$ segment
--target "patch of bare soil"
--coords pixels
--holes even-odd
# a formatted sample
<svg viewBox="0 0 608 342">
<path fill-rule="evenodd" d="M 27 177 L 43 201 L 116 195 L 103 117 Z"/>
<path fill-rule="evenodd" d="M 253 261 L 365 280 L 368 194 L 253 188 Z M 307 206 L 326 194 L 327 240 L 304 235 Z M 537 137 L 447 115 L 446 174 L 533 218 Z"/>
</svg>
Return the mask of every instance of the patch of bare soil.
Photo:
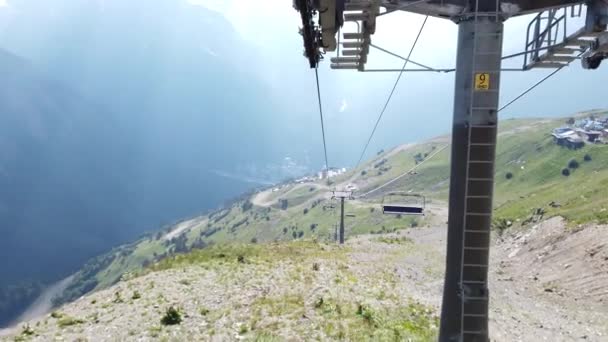
<svg viewBox="0 0 608 342">
<path fill-rule="evenodd" d="M 563 219 L 557 217 L 539 223 L 529 230 L 515 233 L 498 242 L 492 253 L 492 275 L 491 290 L 495 337 L 500 340 L 523 340 L 573 341 L 577 340 L 608 341 L 608 266 L 608 230 L 606 226 L 591 225 L 574 230 L 567 228 Z"/>
</svg>

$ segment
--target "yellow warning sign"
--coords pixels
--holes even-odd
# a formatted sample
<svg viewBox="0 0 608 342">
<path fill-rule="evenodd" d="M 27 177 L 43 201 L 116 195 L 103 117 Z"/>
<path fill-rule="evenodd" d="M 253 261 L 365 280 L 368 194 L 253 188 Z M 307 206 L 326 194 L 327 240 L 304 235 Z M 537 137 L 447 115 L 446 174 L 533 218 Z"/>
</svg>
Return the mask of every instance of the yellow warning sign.
<svg viewBox="0 0 608 342">
<path fill-rule="evenodd" d="M 488 73 L 476 73 L 475 76 L 475 90 L 488 90 L 490 87 L 490 74 Z"/>
</svg>

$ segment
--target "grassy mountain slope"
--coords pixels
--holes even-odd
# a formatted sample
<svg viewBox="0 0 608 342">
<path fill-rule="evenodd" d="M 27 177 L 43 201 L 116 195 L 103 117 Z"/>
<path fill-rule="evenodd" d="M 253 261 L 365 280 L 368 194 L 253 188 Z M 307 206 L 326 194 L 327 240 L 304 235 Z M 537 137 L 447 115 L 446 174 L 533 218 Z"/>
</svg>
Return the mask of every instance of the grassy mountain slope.
<svg viewBox="0 0 608 342">
<path fill-rule="evenodd" d="M 7 324 L 37 297 L 44 286 L 66 276 L 88 259 L 123 241 L 107 230 L 115 223 L 122 229 L 133 221 L 126 219 L 126 213 L 133 213 L 126 205 L 121 205 L 118 200 L 129 197 L 125 179 L 112 171 L 115 164 L 123 166 L 132 159 L 131 146 L 119 137 L 120 128 L 115 127 L 116 121 L 100 106 L 71 88 L 52 79 L 28 60 L 0 48 L 0 144 L 0 261 L 0 326 Z M 111 187 L 117 189 L 111 195 L 108 191 Z"/>
<path fill-rule="evenodd" d="M 420 144 L 402 146 L 380 154 L 356 170 L 335 178 L 329 186 L 320 180 L 313 183 L 284 185 L 277 191 L 267 190 L 235 203 L 231 206 L 208 215 L 179 223 L 162 232 L 144 238 L 130 245 L 120 247 L 88 263 L 76 276 L 76 280 L 59 301 L 72 300 L 92 289 L 102 289 L 116 282 L 122 277 L 173 254 L 211 245 L 220 245 L 227 242 L 260 243 L 266 241 L 287 241 L 312 238 L 319 241 L 333 241 L 340 205 L 329 198 L 328 189 L 354 183 L 363 193 L 411 169 L 420 160 L 437 152 L 433 158 L 421 164 L 414 174 L 406 176 L 367 198 L 346 202 L 346 237 L 359 234 L 397 231 L 408 227 L 426 224 L 434 218 L 430 215 L 423 218 L 400 218 L 382 215 L 379 206 L 382 194 L 392 190 L 419 192 L 427 196 L 430 206 L 444 207 L 449 185 L 449 147 L 443 149 L 450 140 L 446 137 L 442 137 Z M 563 215 L 572 225 L 593 221 L 604 223 L 608 220 L 608 199 L 602 190 L 608 181 L 608 145 L 589 145 L 578 151 L 565 149 L 554 144 L 550 135 L 552 129 L 563 124 L 566 119 L 540 120 L 531 119 L 521 120 L 506 120 L 501 123 L 496 166 L 495 219 L 523 223 L 533 212 L 534 208 L 543 208 L 545 217 Z M 567 177 L 560 174 L 572 159 L 579 160 L 580 166 Z M 591 161 L 582 161 L 586 154 L 591 155 Z M 514 175 L 510 180 L 505 177 L 508 171 Z M 552 201 L 560 205 L 549 206 Z"/>
<path fill-rule="evenodd" d="M 415 255 L 425 250 L 424 246 L 416 246 L 409 239 L 396 239 L 390 242 L 374 241 L 373 248 L 355 245 L 346 248 L 308 241 L 258 244 L 236 244 L 228 246 L 216 246 L 163 260 L 139 277 L 121 282 L 115 287 L 89 295 L 53 313 L 17 330 L 17 340 L 44 341 L 53 336 L 71 340 L 108 339 L 112 340 L 211 341 L 245 340 L 250 341 L 319 340 L 395 340 L 428 341 L 436 339 L 438 319 L 434 308 L 412 297 L 408 289 L 414 285 L 414 280 L 401 281 L 394 269 L 409 255 Z M 179 324 L 163 324 L 161 320 L 171 306 L 178 310 Z M 380 264 L 377 258 L 381 255 L 387 258 Z"/>
<path fill-rule="evenodd" d="M 166 258 L 107 289 L 88 294 L 52 313 L 21 324 L 6 335 L 7 341 L 89 340 L 154 341 L 303 341 L 436 341 L 445 254 L 445 212 L 430 209 L 439 216 L 426 227 L 405 229 L 395 233 L 362 235 L 347 240 L 344 247 L 307 239 L 286 242 L 240 243 L 213 246 Z M 568 341 L 581 340 L 600 341 L 607 333 L 608 308 L 603 304 L 608 298 L 605 288 L 608 284 L 608 258 L 606 226 L 596 226 L 573 233 L 564 227 L 561 217 L 545 221 L 526 232 L 504 235 L 492 248 L 490 283 L 491 293 L 489 329 L 491 341 Z M 547 251 L 548 244 L 556 248 Z M 538 260 L 541 249 L 544 257 Z"/>
</svg>

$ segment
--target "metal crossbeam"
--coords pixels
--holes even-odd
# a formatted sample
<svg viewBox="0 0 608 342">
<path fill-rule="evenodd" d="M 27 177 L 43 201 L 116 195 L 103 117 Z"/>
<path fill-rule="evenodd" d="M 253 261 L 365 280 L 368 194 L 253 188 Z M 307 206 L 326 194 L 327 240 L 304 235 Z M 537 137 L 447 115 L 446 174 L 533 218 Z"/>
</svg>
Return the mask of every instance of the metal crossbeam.
<svg viewBox="0 0 608 342">
<path fill-rule="evenodd" d="M 425 1 L 403 0 L 398 1 L 390 0 L 382 0 L 382 7 L 385 7 L 387 12 L 393 12 L 397 10 L 404 10 L 415 13 L 445 18 L 455 18 L 474 13 L 474 6 L 470 6 L 475 1 L 465 0 L 431 0 Z M 582 0 L 502 0 L 500 10 L 508 17 L 516 16 L 533 13 L 543 10 L 586 3 Z M 487 12 L 483 7 L 484 3 L 482 2 L 481 12 Z"/>
</svg>

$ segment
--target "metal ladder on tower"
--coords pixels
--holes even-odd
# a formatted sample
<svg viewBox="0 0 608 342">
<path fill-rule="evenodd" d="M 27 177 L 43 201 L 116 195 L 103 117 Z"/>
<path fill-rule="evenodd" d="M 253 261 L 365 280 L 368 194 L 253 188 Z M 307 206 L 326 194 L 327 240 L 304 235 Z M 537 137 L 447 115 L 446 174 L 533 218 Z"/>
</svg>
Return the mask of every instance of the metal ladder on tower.
<svg viewBox="0 0 608 342">
<path fill-rule="evenodd" d="M 460 289 L 461 303 L 461 341 L 488 341 L 488 310 L 489 306 L 488 275 L 489 250 L 495 151 L 497 127 L 497 111 L 500 71 L 495 65 L 502 55 L 502 27 L 494 24 L 502 20 L 500 13 L 500 0 L 489 1 L 475 0 L 473 48 L 470 103 L 468 121 L 468 142 L 463 229 Z M 485 2 L 480 7 L 480 1 Z"/>
</svg>

